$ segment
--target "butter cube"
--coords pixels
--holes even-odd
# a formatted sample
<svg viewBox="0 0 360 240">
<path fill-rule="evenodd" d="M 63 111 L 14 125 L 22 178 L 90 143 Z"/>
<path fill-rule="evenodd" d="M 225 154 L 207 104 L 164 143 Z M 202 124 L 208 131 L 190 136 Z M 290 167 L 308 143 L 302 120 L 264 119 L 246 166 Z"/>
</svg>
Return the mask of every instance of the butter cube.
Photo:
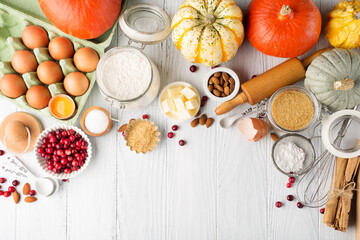
<svg viewBox="0 0 360 240">
<path fill-rule="evenodd" d="M 189 100 L 195 97 L 196 97 L 196 93 L 191 89 L 189 87 L 185 87 L 185 88 L 181 90 L 181 94 L 182 94 Z"/>
<path fill-rule="evenodd" d="M 185 102 L 186 109 L 190 110 L 195 109 L 199 106 L 199 103 L 197 99 L 192 99 L 190 100 Z"/>
<path fill-rule="evenodd" d="M 173 88 L 169 88 L 167 91 L 169 97 L 173 98 L 173 97 L 181 95 L 181 90 L 184 88 L 180 87 L 175 87 Z"/>
<path fill-rule="evenodd" d="M 171 98 L 167 98 L 169 99 L 166 99 L 161 103 L 163 111 L 165 112 L 163 113 L 169 113 L 169 112 L 171 113 L 175 112 L 175 107 L 174 103 Z"/>
<path fill-rule="evenodd" d="M 185 99 L 183 95 L 179 95 L 181 96 L 178 96 L 174 98 L 173 99 L 174 105 L 175 103 L 176 111 L 179 112 L 186 110 L 184 102 L 185 102 Z"/>
<path fill-rule="evenodd" d="M 183 120 L 191 118 L 192 116 L 188 110 L 184 110 L 186 111 L 177 112 L 175 113 L 178 119 Z"/>
</svg>

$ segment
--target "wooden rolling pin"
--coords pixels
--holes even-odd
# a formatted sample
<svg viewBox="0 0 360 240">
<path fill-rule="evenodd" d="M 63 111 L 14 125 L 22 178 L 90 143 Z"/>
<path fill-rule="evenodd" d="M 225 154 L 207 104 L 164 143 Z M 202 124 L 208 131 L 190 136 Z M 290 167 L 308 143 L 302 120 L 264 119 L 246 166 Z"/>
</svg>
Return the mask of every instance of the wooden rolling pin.
<svg viewBox="0 0 360 240">
<path fill-rule="evenodd" d="M 305 73 L 306 69 L 316 57 L 320 56 L 324 52 L 331 49 L 327 48 L 316 52 L 312 55 L 306 58 L 301 61 L 297 58 L 292 58 L 271 69 L 256 77 L 248 81 L 241 85 L 242 92 L 233 99 L 226 102 L 220 105 L 215 111 L 217 115 L 221 115 L 226 113 L 230 111 L 237 106 L 248 102 L 253 105 L 259 102 L 264 99 L 269 97 L 281 88 L 295 83 L 296 82 L 305 78 Z"/>
</svg>

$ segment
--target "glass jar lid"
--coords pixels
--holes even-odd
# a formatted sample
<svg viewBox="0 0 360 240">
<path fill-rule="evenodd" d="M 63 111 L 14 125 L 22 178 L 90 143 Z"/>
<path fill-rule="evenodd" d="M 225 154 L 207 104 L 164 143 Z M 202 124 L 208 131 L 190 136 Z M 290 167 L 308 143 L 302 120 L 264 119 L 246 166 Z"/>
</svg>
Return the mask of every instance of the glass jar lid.
<svg viewBox="0 0 360 240">
<path fill-rule="evenodd" d="M 150 4 L 137 4 L 128 8 L 120 15 L 119 22 L 120 27 L 124 33 L 130 40 L 146 45 L 157 44 L 162 42 L 168 37 L 171 32 L 171 20 L 168 14 L 163 10 L 157 6 Z"/>
</svg>

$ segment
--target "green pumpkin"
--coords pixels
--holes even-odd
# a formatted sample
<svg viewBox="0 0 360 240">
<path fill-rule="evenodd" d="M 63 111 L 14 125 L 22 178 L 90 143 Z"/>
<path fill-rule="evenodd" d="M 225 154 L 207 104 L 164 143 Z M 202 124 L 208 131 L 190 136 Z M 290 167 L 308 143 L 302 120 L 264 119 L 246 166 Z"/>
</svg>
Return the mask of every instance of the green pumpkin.
<svg viewBox="0 0 360 240">
<path fill-rule="evenodd" d="M 319 102 L 324 106 L 328 107 L 329 110 L 334 111 L 353 108 L 360 103 L 360 55 L 354 51 L 345 49 L 337 48 L 325 52 L 314 60 L 310 65 L 306 71 L 305 86 L 307 89 L 314 93 Z"/>
</svg>

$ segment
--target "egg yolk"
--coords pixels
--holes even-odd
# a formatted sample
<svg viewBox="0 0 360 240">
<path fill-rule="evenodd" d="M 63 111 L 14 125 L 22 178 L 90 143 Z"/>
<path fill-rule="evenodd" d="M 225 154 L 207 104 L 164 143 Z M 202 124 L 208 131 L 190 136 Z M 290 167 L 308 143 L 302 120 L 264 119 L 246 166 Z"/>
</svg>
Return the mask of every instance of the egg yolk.
<svg viewBox="0 0 360 240">
<path fill-rule="evenodd" d="M 51 106 L 52 113 L 57 117 L 60 118 L 64 118 L 69 117 L 73 114 L 75 107 L 74 102 L 70 99 L 66 97 L 62 96 L 60 96 L 53 99 Z"/>
</svg>

